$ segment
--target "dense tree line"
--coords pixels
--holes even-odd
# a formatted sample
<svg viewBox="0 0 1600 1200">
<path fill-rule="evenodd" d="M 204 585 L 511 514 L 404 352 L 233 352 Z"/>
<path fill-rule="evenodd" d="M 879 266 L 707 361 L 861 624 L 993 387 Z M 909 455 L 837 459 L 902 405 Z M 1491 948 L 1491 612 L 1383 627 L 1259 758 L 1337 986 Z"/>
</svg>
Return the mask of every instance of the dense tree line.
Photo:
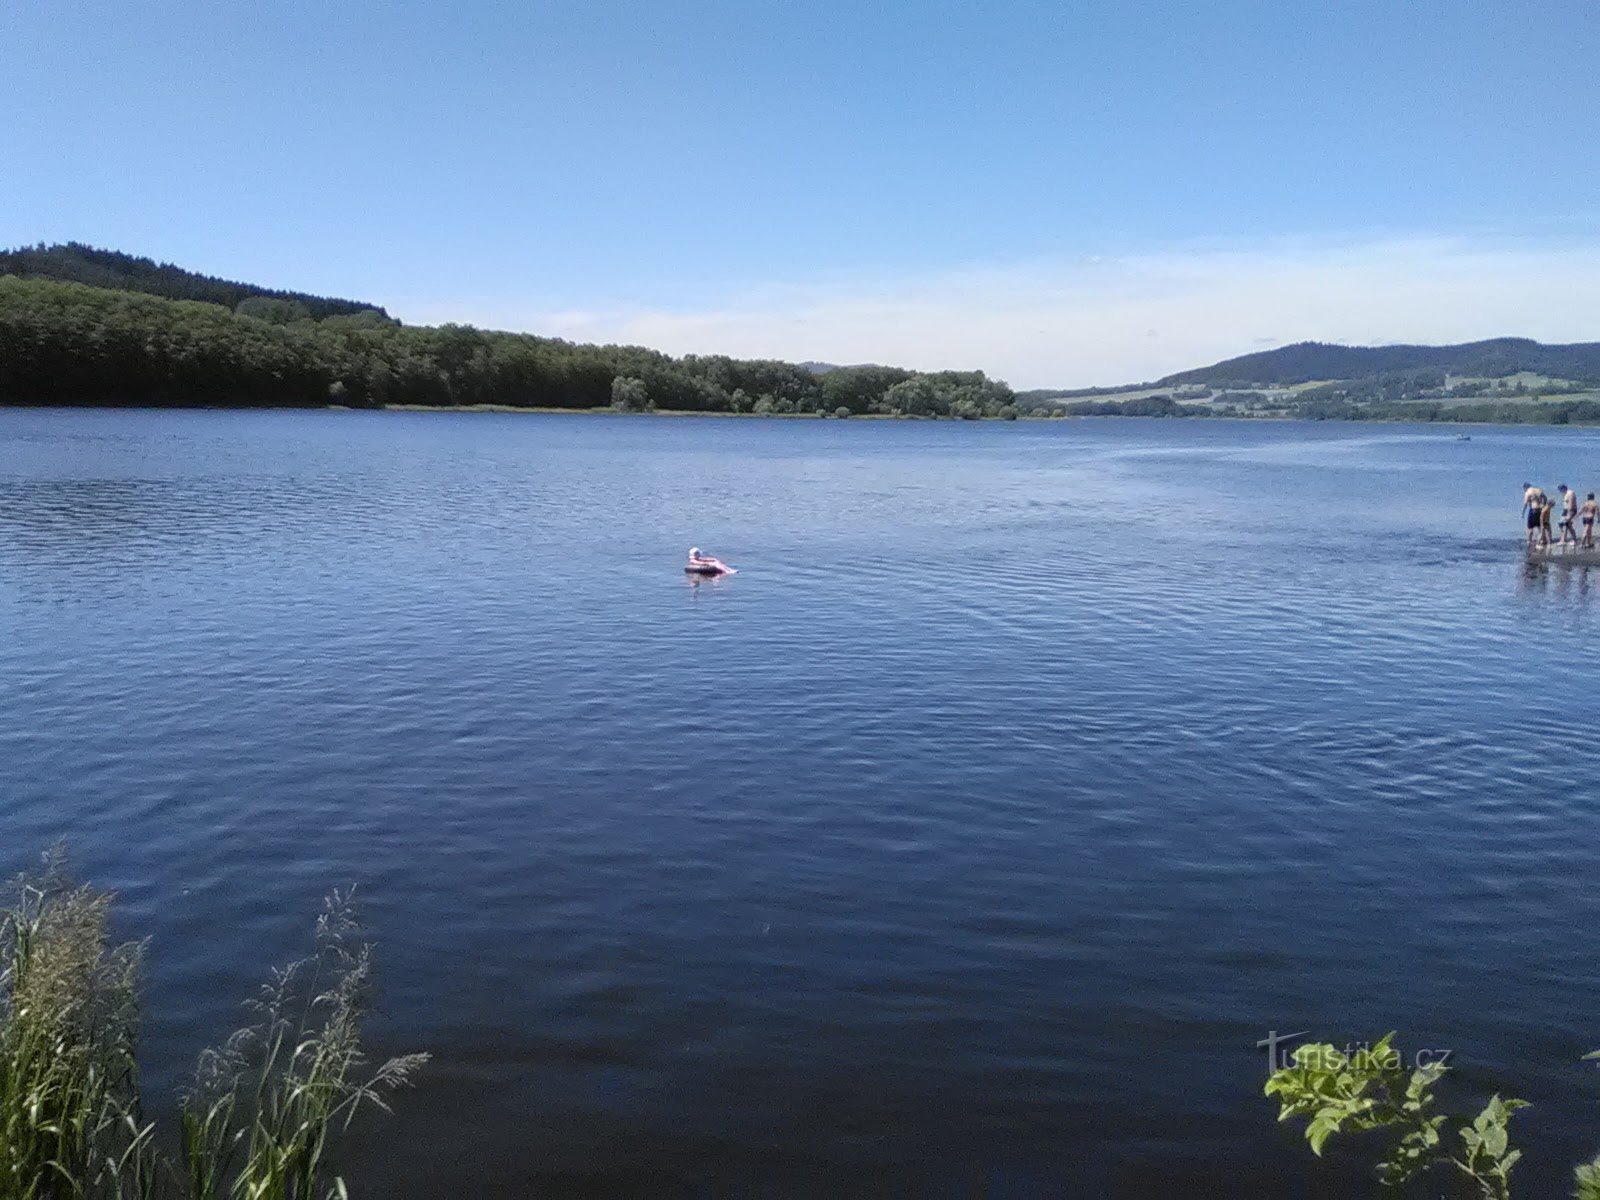
<svg viewBox="0 0 1600 1200">
<path fill-rule="evenodd" d="M 1446 386 L 1447 377 L 1444 372 L 1433 370 L 1383 372 L 1369 377 L 1324 384 L 1300 392 L 1294 397 L 1297 402 L 1315 402 L 1341 400 L 1357 403 L 1390 403 L 1425 398 L 1438 398 Z"/>
<path fill-rule="evenodd" d="M 1131 398 L 1123 401 L 1107 400 L 1084 400 L 1065 404 L 1065 411 L 1068 415 L 1079 416 L 1199 417 L 1216 415 L 1213 409 L 1201 405 L 1183 404 L 1167 393 L 1153 396 Z"/>
<path fill-rule="evenodd" d="M 273 406 L 498 405 L 579 409 L 607 407 L 705 412 L 875 414 L 976 418 L 1015 416 L 1012 389 L 977 372 L 918 373 L 882 366 L 844 367 L 819 375 L 793 363 L 712 356 L 673 357 L 640 347 L 586 345 L 529 335 L 483 331 L 468 326 L 404 327 L 372 309 L 313 318 L 300 298 L 248 296 L 233 307 L 56 281 L 0 275 L 0 404 Z"/>
<path fill-rule="evenodd" d="M 1557 402 L 1474 402 L 1449 404 L 1435 401 L 1383 403 L 1360 403 L 1342 399 L 1316 399 L 1291 403 L 1283 413 L 1288 417 L 1315 420 L 1336 420 L 1487 423 L 1500 424 L 1553 425 L 1600 423 L 1600 402 L 1587 399 Z"/>
<path fill-rule="evenodd" d="M 1245 416 L 1310 420 L 1442 422 L 1551 425 L 1600 423 L 1600 401 L 1585 399 L 1566 401 L 1515 401 L 1447 403 L 1441 401 L 1391 400 L 1383 398 L 1381 389 L 1355 389 L 1354 395 L 1333 387 L 1310 390 L 1295 398 L 1273 403 L 1260 393 L 1220 392 L 1212 405 L 1186 404 L 1167 394 L 1119 400 L 1084 400 L 1053 407 L 1065 416 L 1176 417 L 1214 417 Z"/>
<path fill-rule="evenodd" d="M 0 252 L 0 275 L 84 283 L 93 286 L 156 295 L 171 299 L 204 301 L 234 309 L 250 302 L 258 303 L 257 314 L 274 313 L 290 317 L 302 315 L 314 318 L 370 312 L 387 319 L 383 309 L 360 301 L 315 296 L 299 292 L 271 289 L 196 273 L 170 264 L 77 243 L 41 245 Z"/>
</svg>

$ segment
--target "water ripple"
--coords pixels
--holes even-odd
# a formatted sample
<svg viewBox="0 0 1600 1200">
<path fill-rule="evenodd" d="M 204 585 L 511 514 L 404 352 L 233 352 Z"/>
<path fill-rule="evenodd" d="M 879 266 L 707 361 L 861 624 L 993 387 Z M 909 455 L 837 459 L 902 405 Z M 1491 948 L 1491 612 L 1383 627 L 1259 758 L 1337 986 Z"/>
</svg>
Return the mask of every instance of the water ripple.
<svg viewBox="0 0 1600 1200">
<path fill-rule="evenodd" d="M 13 867 L 65 832 L 86 874 L 120 890 L 129 932 L 152 933 L 147 1066 L 154 1086 L 171 1087 L 201 1043 L 223 1036 L 267 963 L 294 953 L 323 890 L 359 880 L 384 965 L 378 1048 L 431 1047 L 437 1062 L 394 1120 L 356 1141 L 351 1179 L 378 1195 L 968 1195 L 976 1178 L 1001 1195 L 1283 1194 L 1309 1186 L 1299 1149 L 1275 1138 L 1253 1042 L 1268 1029 L 1311 1029 L 1336 1040 L 1393 1029 L 1455 1049 L 1472 1086 L 1532 1092 L 1526 1186 L 1548 1192 L 1588 1147 L 1590 1097 L 1571 1063 L 1600 1039 L 1582 1016 L 1600 975 L 1600 898 L 1587 884 L 1600 762 L 1592 725 L 1596 571 L 1524 568 L 1516 547 L 1516 484 L 1532 470 L 1579 479 L 1600 443 L 1591 432 L 1490 431 L 1466 444 L 1418 430 L 1238 423 L 1116 422 L 986 425 L 308 413 L 73 413 L 0 411 L 0 753 L 9 770 L 0 827 Z M 734 578 L 689 582 L 676 563 L 694 542 L 738 564 Z"/>
</svg>

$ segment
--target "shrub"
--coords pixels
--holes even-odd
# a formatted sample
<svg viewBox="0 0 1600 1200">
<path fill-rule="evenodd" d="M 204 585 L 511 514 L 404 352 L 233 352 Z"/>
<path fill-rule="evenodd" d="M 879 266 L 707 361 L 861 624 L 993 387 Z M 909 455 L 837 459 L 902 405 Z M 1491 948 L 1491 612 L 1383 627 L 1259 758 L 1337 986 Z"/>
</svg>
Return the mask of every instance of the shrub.
<svg viewBox="0 0 1600 1200">
<path fill-rule="evenodd" d="M 1308 1119 L 1304 1137 L 1319 1157 L 1327 1140 L 1335 1134 L 1379 1130 L 1389 1134 L 1388 1148 L 1377 1167 L 1377 1177 L 1388 1188 L 1399 1188 L 1440 1169 L 1464 1177 L 1483 1200 L 1510 1200 L 1510 1172 L 1523 1155 L 1509 1143 L 1509 1122 L 1515 1111 L 1528 1106 L 1521 1100 L 1495 1096 L 1472 1118 L 1436 1110 L 1433 1089 L 1449 1068 L 1437 1062 L 1406 1070 L 1390 1034 L 1376 1043 L 1349 1054 L 1323 1043 L 1299 1046 L 1290 1065 L 1272 1072 L 1265 1087 L 1266 1094 L 1280 1098 L 1280 1121 L 1296 1117 Z M 1575 1196 L 1580 1200 L 1600 1200 L 1600 1163 L 1599 1159 L 1575 1168 Z"/>
<path fill-rule="evenodd" d="M 636 377 L 618 376 L 612 381 L 611 396 L 611 406 L 618 411 L 627 412 L 642 412 L 654 409 L 654 403 L 644 380 Z"/>
</svg>

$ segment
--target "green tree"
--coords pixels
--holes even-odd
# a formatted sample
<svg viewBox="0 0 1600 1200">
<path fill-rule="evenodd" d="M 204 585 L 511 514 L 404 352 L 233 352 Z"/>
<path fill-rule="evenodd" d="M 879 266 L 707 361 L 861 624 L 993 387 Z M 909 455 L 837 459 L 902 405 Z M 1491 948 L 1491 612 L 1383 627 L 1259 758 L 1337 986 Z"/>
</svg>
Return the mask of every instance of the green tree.
<svg viewBox="0 0 1600 1200">
<path fill-rule="evenodd" d="M 818 378 L 819 404 L 835 409 L 843 407 L 857 414 L 869 412 L 889 388 L 911 377 L 911 372 L 896 368 L 875 366 L 843 367 L 828 372 Z"/>
<path fill-rule="evenodd" d="M 654 405 L 645 381 L 639 378 L 618 376 L 612 383 L 612 408 L 622 412 L 641 412 L 650 410 Z"/>
<path fill-rule="evenodd" d="M 288 325 L 298 321 L 311 320 L 311 314 L 306 305 L 294 299 L 283 299 L 266 296 L 252 296 L 240 301 L 234 310 L 237 315 L 253 318 L 277 325 Z"/>
</svg>

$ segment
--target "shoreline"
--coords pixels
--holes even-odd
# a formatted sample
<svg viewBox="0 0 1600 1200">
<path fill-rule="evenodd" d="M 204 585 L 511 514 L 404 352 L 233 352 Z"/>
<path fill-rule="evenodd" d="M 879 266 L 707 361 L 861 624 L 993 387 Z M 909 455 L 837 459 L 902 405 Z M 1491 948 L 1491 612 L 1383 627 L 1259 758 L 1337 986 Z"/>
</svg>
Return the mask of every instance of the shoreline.
<svg viewBox="0 0 1600 1200">
<path fill-rule="evenodd" d="M 550 406 L 524 406 L 489 404 L 456 406 L 434 405 L 387 404 L 373 408 L 360 408 L 353 406 L 325 406 L 328 410 L 354 411 L 433 412 L 443 413 L 466 412 L 569 414 L 651 417 L 719 417 L 792 420 L 798 419 L 813 420 L 922 420 L 931 419 L 895 414 L 853 414 L 847 418 L 839 418 L 830 413 L 811 412 L 799 413 L 752 413 L 657 409 L 642 411 L 622 411 L 607 407 L 574 408 Z M 998 420 L 1002 418 L 978 418 L 986 420 Z"/>
<path fill-rule="evenodd" d="M 1478 429 L 1600 429 L 1600 422 L 1533 422 L 1422 420 L 1393 417 L 1317 418 L 1291 415 L 1251 416 L 1236 414 L 1195 417 L 1120 414 L 1044 415 L 1023 412 L 1014 417 L 976 417 L 928 416 L 897 413 L 861 413 L 842 418 L 828 412 L 763 413 L 657 409 L 639 412 L 622 412 L 608 406 L 583 408 L 554 406 L 485 404 L 467 405 L 432 405 L 390 404 L 378 406 L 338 405 L 269 405 L 8 403 L 0 400 L 0 410 L 216 412 L 236 412 L 473 413 L 740 419 L 793 421 L 918 422 L 949 423 L 1046 423 L 1096 421 L 1167 422 L 1212 424 L 1218 422 L 1261 424 L 1288 423 L 1331 425 L 1438 427 L 1455 431 Z"/>
<path fill-rule="evenodd" d="M 387 405 L 371 408 L 331 405 L 322 407 L 329 411 L 457 413 L 461 412 L 567 414 L 686 418 L 725 418 L 771 420 L 824 420 L 983 423 L 1121 421 L 1197 423 L 1232 422 L 1263 424 L 1294 422 L 1327 425 L 1396 425 L 1437 426 L 1455 430 L 1518 428 L 1543 429 L 1600 429 L 1600 422 L 1567 422 L 1562 424 L 1445 420 L 1426 421 L 1384 417 L 1360 418 L 1311 418 L 1291 415 L 1247 416 L 1236 414 L 1196 417 L 1145 416 L 1120 414 L 1050 415 L 1019 413 L 1015 418 L 991 417 L 962 418 L 947 416 L 924 416 L 894 413 L 855 414 L 843 419 L 831 413 L 750 413 L 659 409 L 640 412 L 623 412 L 607 407 L 581 408 L 499 405 Z"/>
</svg>

